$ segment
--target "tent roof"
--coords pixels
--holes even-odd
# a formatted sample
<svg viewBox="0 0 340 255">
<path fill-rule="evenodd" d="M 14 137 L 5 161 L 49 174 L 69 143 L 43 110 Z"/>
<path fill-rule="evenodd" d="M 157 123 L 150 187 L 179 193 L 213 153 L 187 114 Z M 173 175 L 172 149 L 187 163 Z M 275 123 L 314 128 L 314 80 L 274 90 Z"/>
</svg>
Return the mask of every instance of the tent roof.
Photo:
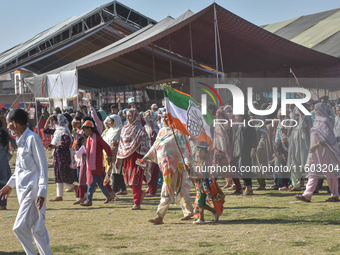
<svg viewBox="0 0 340 255">
<path fill-rule="evenodd" d="M 265 30 L 241 18 L 216 4 L 212 4 L 195 15 L 189 11 L 175 19 L 169 17 L 154 25 L 150 25 L 121 40 L 65 66 L 49 73 L 55 73 L 61 70 L 69 70 L 77 67 L 79 76 L 79 86 L 90 87 L 103 87 L 117 85 L 129 85 L 174 77 L 191 76 L 191 66 L 190 61 L 192 53 L 195 61 L 195 76 L 202 75 L 207 72 L 211 72 L 211 69 L 202 69 L 199 63 L 215 68 L 215 48 L 214 15 L 216 10 L 223 65 L 218 67 L 219 71 L 251 73 L 256 77 L 266 77 L 270 72 L 274 78 L 276 74 L 280 77 L 289 76 L 289 68 L 294 68 L 294 72 L 300 77 L 315 77 L 317 68 L 318 75 L 329 77 L 339 77 L 339 70 L 340 59 L 308 48 L 292 42 Z M 153 69 L 152 60 L 153 56 L 155 60 L 155 76 L 153 76 Z M 190 35 L 192 39 L 192 52 L 191 47 Z M 168 52 L 172 52 L 171 59 Z"/>
<path fill-rule="evenodd" d="M 340 44 L 337 42 L 340 37 L 340 8 L 336 9 L 314 14 L 299 17 L 289 20 L 263 26 L 262 27 L 267 30 L 293 42 L 297 43 L 311 49 L 337 57 L 340 57 Z"/>
<path fill-rule="evenodd" d="M 18 45 L 4 52 L 0 53 L 0 74 L 4 74 L 22 67 L 25 67 L 31 71 L 40 74 L 54 69 L 76 60 L 106 46 L 139 29 L 150 24 L 155 24 L 155 21 L 143 15 L 116 1 L 112 1 L 83 14 L 68 19 L 40 33 L 29 40 Z"/>
</svg>

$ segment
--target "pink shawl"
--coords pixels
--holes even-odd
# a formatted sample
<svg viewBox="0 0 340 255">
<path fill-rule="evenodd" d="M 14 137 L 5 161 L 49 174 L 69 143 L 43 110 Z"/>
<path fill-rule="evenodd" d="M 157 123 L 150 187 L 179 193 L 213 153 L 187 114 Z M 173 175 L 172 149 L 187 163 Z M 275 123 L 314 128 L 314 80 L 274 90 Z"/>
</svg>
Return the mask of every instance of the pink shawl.
<svg viewBox="0 0 340 255">
<path fill-rule="evenodd" d="M 96 134 L 94 133 L 92 137 L 92 143 L 90 146 L 90 141 L 91 137 L 88 137 L 86 141 L 86 156 L 87 174 L 87 185 L 91 185 L 93 181 L 93 179 L 91 171 L 96 170 L 96 159 L 97 141 Z"/>
<path fill-rule="evenodd" d="M 139 115 L 137 109 L 132 108 L 128 110 L 132 115 L 133 121 L 131 124 L 127 124 L 122 130 L 120 140 L 119 146 L 117 154 L 117 158 L 126 158 L 133 154 L 137 150 L 138 154 L 144 155 L 148 152 L 151 146 L 151 142 L 149 137 L 141 123 Z"/>
</svg>

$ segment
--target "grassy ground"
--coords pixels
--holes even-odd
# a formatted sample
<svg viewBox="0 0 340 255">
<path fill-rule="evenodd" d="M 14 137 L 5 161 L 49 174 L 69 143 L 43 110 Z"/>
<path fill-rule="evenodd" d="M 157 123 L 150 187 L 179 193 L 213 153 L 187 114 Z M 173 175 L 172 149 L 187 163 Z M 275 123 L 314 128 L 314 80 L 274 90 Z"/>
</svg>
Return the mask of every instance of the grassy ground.
<svg viewBox="0 0 340 255">
<path fill-rule="evenodd" d="M 213 215 L 207 212 L 205 219 L 210 224 L 202 225 L 193 225 L 192 220 L 185 222 L 179 222 L 182 215 L 180 206 L 172 205 L 166 216 L 164 225 L 153 225 L 146 220 L 155 216 L 157 206 L 159 202 L 159 191 L 156 197 L 145 199 L 141 211 L 132 211 L 133 202 L 131 189 L 128 189 L 129 194 L 118 201 L 104 205 L 104 196 L 99 190 L 95 193 L 92 207 L 84 207 L 72 205 L 74 199 L 74 193 L 66 193 L 62 202 L 47 202 L 46 226 L 50 237 L 53 254 L 193 254 L 340 254 L 340 241 L 336 234 L 340 229 L 339 203 L 325 203 L 324 200 L 330 196 L 325 190 L 314 196 L 312 203 L 289 203 L 295 202 L 294 193 L 282 192 L 272 190 L 260 191 L 255 191 L 253 196 L 232 196 L 230 191 L 226 191 L 226 197 L 225 210 L 218 223 L 212 223 Z M 22 247 L 12 230 L 18 207 L 15 189 L 8 201 L 8 211 L 0 211 L 0 254 L 24 254 Z M 54 182 L 53 169 L 49 168 L 48 200 L 56 196 L 56 186 Z M 195 196 L 192 188 L 192 202 Z M 266 183 L 269 187 L 272 182 Z"/>
</svg>

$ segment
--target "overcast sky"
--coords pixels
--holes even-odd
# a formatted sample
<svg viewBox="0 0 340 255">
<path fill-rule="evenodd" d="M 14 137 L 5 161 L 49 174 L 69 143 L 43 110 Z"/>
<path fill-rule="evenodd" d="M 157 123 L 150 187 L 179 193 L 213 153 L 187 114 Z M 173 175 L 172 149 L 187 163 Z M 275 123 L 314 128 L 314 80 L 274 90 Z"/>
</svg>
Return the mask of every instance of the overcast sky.
<svg viewBox="0 0 340 255">
<path fill-rule="evenodd" d="M 47 29 L 68 18 L 85 13 L 103 4 L 111 2 L 108 0 L 60 0 L 56 1 L 46 0 L 0 0 L 0 52 L 7 50 L 31 38 L 42 31 Z M 219 0 L 215 2 L 239 16 L 257 25 L 262 25 L 281 21 L 296 17 L 315 13 L 333 9 L 340 8 L 340 0 L 232 0 Z M 157 21 L 159 21 L 169 15 L 175 18 L 189 9 L 194 12 L 198 12 L 214 2 L 207 0 L 122 0 L 120 2 L 137 11 Z"/>
</svg>

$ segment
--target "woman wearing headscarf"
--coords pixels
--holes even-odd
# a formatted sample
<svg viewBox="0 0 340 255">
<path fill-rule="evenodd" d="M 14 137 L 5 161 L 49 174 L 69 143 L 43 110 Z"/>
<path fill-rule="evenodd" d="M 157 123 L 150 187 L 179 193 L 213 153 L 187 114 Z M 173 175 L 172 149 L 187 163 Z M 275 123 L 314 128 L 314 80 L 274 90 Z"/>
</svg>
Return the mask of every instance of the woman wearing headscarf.
<svg viewBox="0 0 340 255">
<path fill-rule="evenodd" d="M 232 150 L 233 146 L 233 142 L 232 129 L 230 125 L 229 121 L 229 117 L 226 111 L 225 112 L 225 107 L 221 106 L 216 113 L 216 118 L 226 120 L 229 122 L 224 124 L 219 124 L 215 126 L 215 130 L 213 140 L 213 160 L 212 165 L 216 166 L 218 165 L 222 167 L 230 164 L 233 157 L 233 152 Z M 227 188 L 231 183 L 231 178 L 226 178 L 227 185 L 222 188 Z"/>
<path fill-rule="evenodd" d="M 9 163 L 8 152 L 9 147 L 9 143 L 10 141 L 12 145 L 15 150 L 17 148 L 16 141 L 7 133 L 3 127 L 3 123 L 0 119 L 0 190 L 6 185 L 11 176 L 11 171 Z M 3 196 L 0 196 L 0 210 L 6 210 L 7 203 L 7 199 L 5 197 L 2 201 Z"/>
<path fill-rule="evenodd" d="M 116 165 L 117 170 L 124 158 L 123 166 L 125 173 L 124 177 L 127 184 L 131 187 L 133 191 L 133 195 L 134 205 L 132 210 L 139 210 L 142 201 L 146 194 L 142 190 L 143 173 L 143 169 L 136 165 L 136 160 L 141 158 L 147 153 L 150 148 L 150 139 L 140 121 L 140 118 L 137 109 L 133 108 L 127 110 L 126 114 L 128 121 L 128 125 L 124 126 L 121 133 L 117 156 Z"/>
<path fill-rule="evenodd" d="M 123 128 L 122 123 L 120 116 L 119 116 L 115 114 L 111 114 L 108 118 L 109 118 L 109 134 L 112 138 L 111 137 L 112 141 L 110 145 L 112 153 L 112 162 L 116 162 L 116 158 L 118 150 L 119 143 L 122 129 Z M 119 168 L 113 167 L 112 174 L 112 190 L 118 195 L 125 195 L 127 194 L 125 182 L 122 174 L 123 170 L 122 166 L 119 166 Z"/>
<path fill-rule="evenodd" d="M 53 138 L 49 147 L 50 149 L 54 149 L 53 153 L 54 159 L 54 169 L 55 181 L 57 184 L 57 196 L 49 201 L 63 201 L 63 191 L 64 185 L 68 190 L 77 191 L 77 186 L 73 184 L 73 180 L 70 167 L 71 163 L 71 156 L 70 149 L 72 140 L 72 136 L 70 131 L 68 127 L 69 123 L 66 117 L 61 114 L 56 115 L 51 115 L 46 122 L 44 129 L 44 133 L 49 134 L 53 134 Z M 49 122 L 52 118 L 56 129 L 52 129 L 48 127 Z"/>
<path fill-rule="evenodd" d="M 293 111 L 292 118 L 297 122 L 297 126 L 293 127 L 288 130 L 288 151 L 287 166 L 295 166 L 297 171 L 291 171 L 292 187 L 290 191 L 301 191 L 301 184 L 302 170 L 305 168 L 300 168 L 300 166 L 305 166 L 307 158 L 309 153 L 310 143 L 310 132 L 313 122 L 311 116 L 307 116 L 302 113 L 296 106 Z M 294 123 L 290 124 L 294 126 Z"/>
<path fill-rule="evenodd" d="M 315 106 L 315 119 L 310 134 L 311 141 L 310 144 L 309 154 L 306 162 L 308 182 L 306 186 L 306 189 L 302 195 L 296 195 L 296 198 L 303 201 L 310 202 L 313 194 L 317 186 L 318 179 L 325 177 L 329 186 L 331 193 L 331 198 L 327 199 L 326 202 L 335 202 L 339 200 L 338 185 L 338 178 L 340 174 L 339 171 L 334 170 L 339 167 L 340 157 L 340 153 L 333 130 L 333 126 L 327 112 L 327 106 L 322 103 L 317 103 Z"/>
<path fill-rule="evenodd" d="M 156 138 L 159 131 L 159 127 L 157 124 L 157 113 L 150 110 L 149 110 L 147 111 L 146 111 L 144 119 L 145 119 L 145 123 L 144 127 L 149 137 L 151 142 L 151 147 L 155 141 Z M 147 177 L 148 176 L 144 176 L 144 181 L 146 182 L 148 187 L 147 192 L 146 190 L 147 195 L 145 196 L 150 197 L 151 197 L 155 196 L 158 187 L 157 183 L 159 174 L 159 168 L 157 164 L 153 163 L 151 163 L 151 167 L 150 171 L 151 177 L 150 181 L 147 183 Z"/>
<path fill-rule="evenodd" d="M 184 135 L 177 129 L 173 129 L 169 126 L 166 113 L 164 111 L 163 116 L 163 127 L 158 134 L 156 140 L 151 148 L 143 158 L 143 162 L 152 162 L 158 164 L 163 176 L 163 183 L 161 193 L 161 199 L 157 211 L 157 215 L 154 219 L 149 219 L 149 222 L 156 224 L 164 224 L 163 220 L 171 203 L 176 202 L 181 204 L 182 209 L 184 216 L 181 220 L 189 220 L 192 216 L 193 208 L 190 200 L 190 196 L 189 192 L 192 186 L 192 182 L 188 178 L 188 172 L 184 169 L 184 165 L 190 165 L 190 147 L 188 137 Z"/>
</svg>

